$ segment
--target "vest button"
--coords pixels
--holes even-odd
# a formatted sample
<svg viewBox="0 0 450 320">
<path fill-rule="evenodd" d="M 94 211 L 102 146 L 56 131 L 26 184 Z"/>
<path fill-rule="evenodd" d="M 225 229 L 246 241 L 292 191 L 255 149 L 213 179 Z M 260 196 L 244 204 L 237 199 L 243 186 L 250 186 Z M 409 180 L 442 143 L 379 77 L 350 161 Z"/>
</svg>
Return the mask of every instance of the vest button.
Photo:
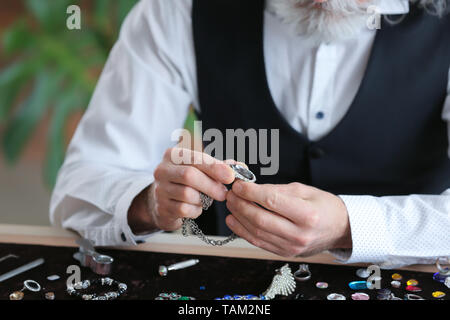
<svg viewBox="0 0 450 320">
<path fill-rule="evenodd" d="M 312 146 L 309 150 L 310 157 L 313 159 L 319 159 L 321 158 L 325 155 L 325 151 L 321 148 L 317 146 Z"/>
</svg>

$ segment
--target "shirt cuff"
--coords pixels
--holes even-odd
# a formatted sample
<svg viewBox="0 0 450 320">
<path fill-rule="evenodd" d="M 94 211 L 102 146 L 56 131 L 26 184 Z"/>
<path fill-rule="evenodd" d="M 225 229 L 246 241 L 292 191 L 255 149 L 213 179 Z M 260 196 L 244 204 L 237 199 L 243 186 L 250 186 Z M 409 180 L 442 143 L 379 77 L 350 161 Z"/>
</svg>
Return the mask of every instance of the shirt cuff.
<svg viewBox="0 0 450 320">
<path fill-rule="evenodd" d="M 132 202 L 136 196 L 153 183 L 154 179 L 152 176 L 135 179 L 127 189 L 127 191 L 119 198 L 114 215 L 115 227 L 111 231 L 115 233 L 111 235 L 115 241 L 113 241 L 121 245 L 136 245 L 143 242 L 151 236 L 159 232 L 161 230 L 154 230 L 144 235 L 135 235 L 132 231 L 128 223 L 128 212 Z"/>
<path fill-rule="evenodd" d="M 389 239 L 386 234 L 385 217 L 385 207 L 378 198 L 371 196 L 356 196 L 340 195 L 347 208 L 350 224 L 352 240 L 352 249 L 344 249 L 330 250 L 330 253 L 334 255 L 340 263 L 367 263 L 382 264 L 386 259 L 386 253 L 390 251 L 386 247 Z"/>
</svg>

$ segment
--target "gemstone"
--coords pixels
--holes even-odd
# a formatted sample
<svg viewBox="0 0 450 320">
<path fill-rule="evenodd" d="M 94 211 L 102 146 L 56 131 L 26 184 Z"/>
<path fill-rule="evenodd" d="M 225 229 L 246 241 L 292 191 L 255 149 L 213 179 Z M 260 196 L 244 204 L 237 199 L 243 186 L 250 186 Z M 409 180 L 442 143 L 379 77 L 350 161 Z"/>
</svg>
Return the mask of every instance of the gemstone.
<svg viewBox="0 0 450 320">
<path fill-rule="evenodd" d="M 361 278 L 368 278 L 370 276 L 370 272 L 366 269 L 362 268 L 356 271 L 356 275 Z"/>
<path fill-rule="evenodd" d="M 349 287 L 354 290 L 362 290 L 367 289 L 367 282 L 365 281 L 354 281 L 349 283 Z"/>
<path fill-rule="evenodd" d="M 327 295 L 327 300 L 346 300 L 346 297 L 341 294 L 334 293 Z"/>
<path fill-rule="evenodd" d="M 414 285 L 408 285 L 406 288 L 407 291 L 414 292 L 419 292 L 423 290 L 421 288 Z"/>
<path fill-rule="evenodd" d="M 437 273 L 433 274 L 433 280 L 443 283 L 444 283 L 447 277 L 450 277 L 447 275 L 443 275 L 439 272 L 435 272 Z"/>
<path fill-rule="evenodd" d="M 379 291 L 377 293 L 380 295 L 389 295 L 391 294 L 391 290 L 390 290 L 386 288 L 384 289 L 377 290 Z"/>
<path fill-rule="evenodd" d="M 20 291 L 16 291 L 16 292 L 11 293 L 9 297 L 10 300 L 22 300 L 24 296 L 24 293 Z"/>
<path fill-rule="evenodd" d="M 398 273 L 394 273 L 393 275 L 392 273 L 392 279 L 398 281 L 402 280 L 403 277 L 399 274 Z"/>
<path fill-rule="evenodd" d="M 51 281 L 55 281 L 60 279 L 60 276 L 58 275 L 52 275 L 50 276 L 49 277 L 48 275 L 47 280 Z"/>
<path fill-rule="evenodd" d="M 328 288 L 328 283 L 324 282 L 317 282 L 316 285 L 316 287 L 320 289 L 324 289 Z"/>
<path fill-rule="evenodd" d="M 49 292 L 45 293 L 45 299 L 49 300 L 53 300 L 55 299 L 55 295 L 54 292 Z"/>
<path fill-rule="evenodd" d="M 444 292 L 440 291 L 436 291 L 432 293 L 432 296 L 435 298 L 442 298 L 446 296 L 446 294 Z"/>
<path fill-rule="evenodd" d="M 409 279 L 411 280 L 408 280 L 406 284 L 408 285 L 406 286 L 416 286 L 420 283 L 418 281 L 414 279 Z"/>
<path fill-rule="evenodd" d="M 370 296 L 368 294 L 360 292 L 359 292 L 352 294 L 351 298 L 353 299 L 351 300 L 369 300 L 370 298 Z"/>
<path fill-rule="evenodd" d="M 377 296 L 377 300 L 390 300 L 391 296 L 389 295 L 382 294 L 378 294 Z"/>
<path fill-rule="evenodd" d="M 395 281 L 395 280 L 391 282 L 391 286 L 395 288 L 400 288 L 401 284 L 401 282 L 399 281 Z"/>
</svg>

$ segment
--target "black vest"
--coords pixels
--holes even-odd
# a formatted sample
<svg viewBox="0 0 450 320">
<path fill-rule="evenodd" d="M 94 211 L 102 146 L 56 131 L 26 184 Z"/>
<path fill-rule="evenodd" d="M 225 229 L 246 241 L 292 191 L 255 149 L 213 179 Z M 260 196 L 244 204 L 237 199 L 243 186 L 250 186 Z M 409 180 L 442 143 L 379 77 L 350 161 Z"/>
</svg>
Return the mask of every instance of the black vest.
<svg viewBox="0 0 450 320">
<path fill-rule="evenodd" d="M 199 97 L 203 130 L 216 127 L 225 134 L 225 129 L 280 129 L 280 166 L 278 174 L 273 176 L 260 176 L 258 165 L 249 166 L 257 175 L 258 183 L 287 183 L 296 181 L 311 185 L 336 194 L 393 195 L 422 194 L 439 194 L 450 186 L 450 162 L 448 154 L 448 142 L 447 125 L 442 119 L 442 110 L 447 93 L 448 75 L 450 63 L 450 16 L 438 19 L 413 6 L 403 23 L 395 25 L 385 24 L 377 33 L 371 55 L 363 81 L 349 111 L 335 129 L 319 141 L 312 142 L 292 128 L 276 107 L 269 89 L 264 61 L 263 36 L 265 0 L 193 0 L 193 29 L 196 54 Z M 214 208 L 216 215 L 206 214 L 202 216 L 200 224 L 208 233 L 227 234 L 224 220 L 227 213 L 224 204 L 216 204 Z"/>
</svg>

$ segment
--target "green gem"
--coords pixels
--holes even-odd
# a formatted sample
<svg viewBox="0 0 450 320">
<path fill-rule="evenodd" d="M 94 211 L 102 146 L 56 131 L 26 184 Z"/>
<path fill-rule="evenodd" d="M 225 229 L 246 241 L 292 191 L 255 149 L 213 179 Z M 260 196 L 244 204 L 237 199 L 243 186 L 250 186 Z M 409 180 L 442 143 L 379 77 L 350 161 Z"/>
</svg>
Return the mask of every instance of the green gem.
<svg viewBox="0 0 450 320">
<path fill-rule="evenodd" d="M 188 297 L 183 296 L 178 299 L 180 300 L 190 300 L 190 298 Z"/>
</svg>

